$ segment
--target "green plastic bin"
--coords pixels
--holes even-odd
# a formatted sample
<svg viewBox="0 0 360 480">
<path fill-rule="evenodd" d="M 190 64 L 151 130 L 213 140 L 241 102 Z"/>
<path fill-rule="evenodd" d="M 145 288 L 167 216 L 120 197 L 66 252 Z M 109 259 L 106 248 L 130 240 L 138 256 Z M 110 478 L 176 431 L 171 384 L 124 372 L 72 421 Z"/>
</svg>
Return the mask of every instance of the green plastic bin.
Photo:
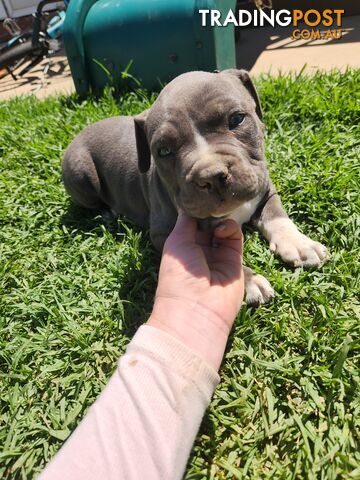
<svg viewBox="0 0 360 480">
<path fill-rule="evenodd" d="M 76 89 L 81 96 L 91 91 L 98 93 L 109 83 L 120 85 L 122 73 L 132 61 L 129 73 L 142 82 L 142 86 L 150 90 L 159 89 L 162 84 L 187 71 L 198 70 L 212 71 L 235 67 L 235 47 L 233 26 L 221 27 L 201 27 L 201 16 L 198 9 L 218 9 L 225 15 L 231 9 L 235 8 L 236 0 L 71 0 L 67 11 L 63 34 L 65 47 Z"/>
</svg>

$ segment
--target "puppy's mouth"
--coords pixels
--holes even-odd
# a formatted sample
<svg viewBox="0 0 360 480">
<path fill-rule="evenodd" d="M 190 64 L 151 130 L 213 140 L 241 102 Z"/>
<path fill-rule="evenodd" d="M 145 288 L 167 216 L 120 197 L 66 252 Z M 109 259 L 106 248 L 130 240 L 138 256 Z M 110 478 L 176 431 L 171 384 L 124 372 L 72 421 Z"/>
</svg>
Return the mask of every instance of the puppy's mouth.
<svg viewBox="0 0 360 480">
<path fill-rule="evenodd" d="M 180 180 L 175 197 L 177 205 L 188 214 L 194 218 L 203 219 L 211 217 L 216 218 L 226 217 L 246 203 L 257 197 L 262 188 L 263 178 L 255 168 L 247 164 L 243 161 L 232 162 L 228 159 L 226 164 L 224 161 L 216 163 L 214 161 L 210 166 L 202 169 L 196 164 L 197 170 L 193 168 L 189 173 Z"/>
<path fill-rule="evenodd" d="M 245 195 L 240 193 L 232 192 L 227 192 L 227 194 L 214 194 L 202 197 L 199 195 L 179 194 L 176 199 L 177 206 L 190 216 L 198 219 L 213 218 L 222 218 L 228 216 L 244 204 L 257 196 L 259 192 L 255 192 L 250 195 L 249 194 Z"/>
</svg>

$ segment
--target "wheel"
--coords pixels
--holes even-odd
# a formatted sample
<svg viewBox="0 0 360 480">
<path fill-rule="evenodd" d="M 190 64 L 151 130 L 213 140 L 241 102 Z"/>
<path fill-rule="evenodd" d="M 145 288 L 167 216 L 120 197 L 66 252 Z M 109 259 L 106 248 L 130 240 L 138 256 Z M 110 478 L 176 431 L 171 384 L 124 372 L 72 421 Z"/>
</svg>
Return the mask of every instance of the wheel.
<svg viewBox="0 0 360 480">
<path fill-rule="evenodd" d="M 33 47 L 32 42 L 33 41 L 29 40 L 21 44 L 16 45 L 7 49 L 0 54 L 0 69 L 9 68 L 13 67 L 15 63 L 27 56 L 38 56 L 46 52 L 46 46 L 45 48 L 40 44 Z"/>
<path fill-rule="evenodd" d="M 26 32 L 11 39 L 3 46 L 0 49 L 0 56 L 3 52 L 4 53 L 10 49 L 15 47 L 17 45 L 25 43 L 25 41 L 31 39 L 32 37 L 32 33 L 30 32 Z"/>
</svg>

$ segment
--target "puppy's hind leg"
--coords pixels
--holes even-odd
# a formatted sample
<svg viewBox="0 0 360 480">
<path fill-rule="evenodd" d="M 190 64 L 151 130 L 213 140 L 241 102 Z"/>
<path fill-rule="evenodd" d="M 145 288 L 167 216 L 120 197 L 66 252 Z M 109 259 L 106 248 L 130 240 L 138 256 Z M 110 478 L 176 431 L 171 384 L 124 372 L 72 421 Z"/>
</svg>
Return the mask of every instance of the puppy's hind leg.
<svg viewBox="0 0 360 480">
<path fill-rule="evenodd" d="M 62 176 L 66 191 L 69 193 L 74 202 L 81 206 L 92 209 L 104 208 L 105 204 L 101 198 L 101 187 L 99 178 L 91 155 L 85 147 L 72 148 L 71 144 L 64 156 L 62 164 Z"/>
</svg>

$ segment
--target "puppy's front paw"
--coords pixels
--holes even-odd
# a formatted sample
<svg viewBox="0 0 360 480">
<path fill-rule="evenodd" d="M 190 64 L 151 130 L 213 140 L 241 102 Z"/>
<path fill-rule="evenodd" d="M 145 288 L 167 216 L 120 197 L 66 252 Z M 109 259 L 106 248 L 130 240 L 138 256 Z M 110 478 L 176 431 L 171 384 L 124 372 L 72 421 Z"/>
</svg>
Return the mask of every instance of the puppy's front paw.
<svg viewBox="0 0 360 480">
<path fill-rule="evenodd" d="M 252 273 L 250 269 L 251 274 L 245 275 L 245 300 L 248 305 L 252 306 L 256 306 L 267 303 L 275 296 L 275 292 L 266 278 L 261 275 Z"/>
<path fill-rule="evenodd" d="M 278 221 L 280 228 L 274 229 L 271 234 L 270 241 L 270 250 L 281 258 L 285 262 L 296 267 L 318 267 L 326 260 L 328 253 L 327 248 L 318 242 L 312 240 L 305 235 L 298 231 L 295 225 L 289 219 L 279 219 Z"/>
</svg>

